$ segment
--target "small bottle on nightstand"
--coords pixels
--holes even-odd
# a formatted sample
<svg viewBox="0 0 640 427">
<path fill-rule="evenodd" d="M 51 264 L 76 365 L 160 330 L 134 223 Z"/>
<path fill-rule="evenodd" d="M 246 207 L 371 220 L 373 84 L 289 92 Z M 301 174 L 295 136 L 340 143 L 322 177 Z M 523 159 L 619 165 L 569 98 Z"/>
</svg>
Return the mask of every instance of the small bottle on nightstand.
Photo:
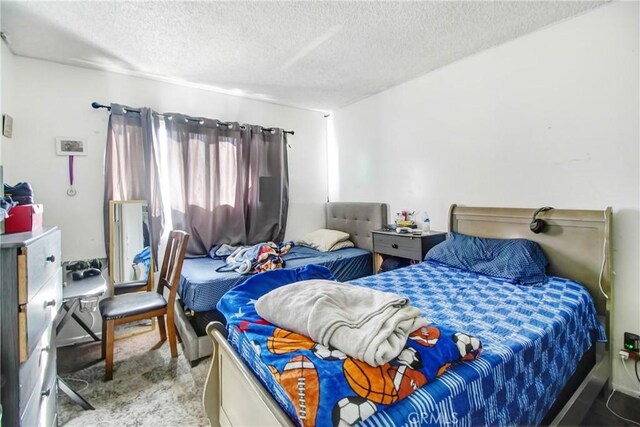
<svg viewBox="0 0 640 427">
<path fill-rule="evenodd" d="M 430 230 L 430 219 L 427 211 L 424 211 L 422 215 L 421 222 L 421 226 L 423 233 L 428 233 Z"/>
</svg>

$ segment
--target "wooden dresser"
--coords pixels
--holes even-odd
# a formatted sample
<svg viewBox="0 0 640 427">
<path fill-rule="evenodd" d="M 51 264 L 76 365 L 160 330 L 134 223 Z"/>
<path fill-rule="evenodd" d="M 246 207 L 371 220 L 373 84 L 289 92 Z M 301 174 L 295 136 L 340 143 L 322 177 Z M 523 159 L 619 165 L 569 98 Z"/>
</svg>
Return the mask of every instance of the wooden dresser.
<svg viewBox="0 0 640 427">
<path fill-rule="evenodd" d="M 0 366 L 1 380 L 0 397 L 3 411 L 2 426 L 57 426 L 57 403 L 55 329 L 53 324 L 62 302 L 61 235 L 56 227 L 40 229 L 32 232 L 11 234 L 0 236 L 1 259 L 0 312 Z"/>
</svg>

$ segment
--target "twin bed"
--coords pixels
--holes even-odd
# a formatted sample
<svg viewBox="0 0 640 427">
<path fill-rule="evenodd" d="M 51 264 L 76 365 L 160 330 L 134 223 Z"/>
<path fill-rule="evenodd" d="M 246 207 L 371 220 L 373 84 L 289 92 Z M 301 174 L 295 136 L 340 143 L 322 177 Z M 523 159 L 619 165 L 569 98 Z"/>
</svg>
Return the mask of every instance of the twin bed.
<svg viewBox="0 0 640 427">
<path fill-rule="evenodd" d="M 346 232 L 356 247 L 342 249 L 332 252 L 321 252 L 304 246 L 295 246 L 284 257 L 286 268 L 295 268 L 310 264 L 326 266 L 331 271 L 338 281 L 348 281 L 371 275 L 373 271 L 372 242 L 371 230 L 380 229 L 387 221 L 387 205 L 379 203 L 350 203 L 339 202 L 325 204 L 326 228 Z M 194 362 L 213 353 L 213 343 L 206 335 L 205 328 L 210 321 L 223 320 L 216 308 L 216 304 L 225 293 L 251 276 L 230 272 L 216 272 L 218 268 L 224 265 L 224 261 L 205 257 L 188 259 L 184 261 L 178 293 L 180 299 L 176 303 L 176 326 L 182 339 L 184 352 L 189 361 Z M 191 312 L 188 317 L 185 311 Z"/>
<path fill-rule="evenodd" d="M 461 425 L 505 425 L 578 423 L 593 399 L 606 383 L 609 375 L 609 357 L 604 343 L 605 333 L 600 322 L 607 324 L 612 291 L 611 281 L 610 244 L 611 210 L 599 211 L 556 210 L 546 214 L 547 230 L 541 234 L 530 233 L 528 225 L 533 211 L 529 209 L 479 208 L 460 207 L 453 205 L 450 214 L 450 231 L 473 236 L 496 238 L 525 238 L 539 243 L 549 262 L 547 273 L 550 279 L 540 286 L 519 286 L 496 278 L 430 262 L 352 281 L 353 284 L 396 293 L 409 297 L 429 320 L 454 330 L 462 330 L 480 338 L 484 349 L 480 358 L 454 365 L 440 377 L 399 401 L 389 405 L 376 404 L 363 407 L 368 413 L 363 425 L 438 425 L 455 423 Z M 206 329 L 215 348 L 203 400 L 211 425 L 315 425 L 315 420 L 301 420 L 299 411 L 286 396 L 275 372 L 263 363 L 255 341 L 237 327 L 227 328 L 213 321 Z M 343 425 L 339 409 L 342 396 L 328 395 L 323 400 L 336 401 L 332 425 Z M 330 424 L 326 418 L 316 425 Z"/>
</svg>

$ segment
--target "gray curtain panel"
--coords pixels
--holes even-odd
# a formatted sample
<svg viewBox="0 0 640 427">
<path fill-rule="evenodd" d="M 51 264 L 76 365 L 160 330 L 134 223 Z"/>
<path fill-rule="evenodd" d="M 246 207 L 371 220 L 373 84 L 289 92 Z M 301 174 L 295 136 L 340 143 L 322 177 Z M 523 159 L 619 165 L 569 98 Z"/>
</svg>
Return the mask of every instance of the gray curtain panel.
<svg viewBox="0 0 640 427">
<path fill-rule="evenodd" d="M 289 184 L 286 134 L 280 129 L 275 129 L 271 132 L 262 130 L 259 126 L 246 125 L 246 132 L 250 140 L 247 172 L 248 180 L 245 192 L 247 209 L 247 243 L 252 244 L 271 240 L 278 242 L 283 241 L 286 225 L 289 200 Z"/>
<path fill-rule="evenodd" d="M 146 164 L 146 146 L 142 123 L 145 112 L 150 114 L 149 109 L 142 109 L 141 113 L 126 111 L 122 105 L 112 104 L 108 125 L 105 158 L 105 180 L 103 213 L 104 223 L 105 249 L 109 254 L 109 214 L 108 209 L 110 200 L 148 200 Z"/>
<path fill-rule="evenodd" d="M 142 109 L 136 120 L 126 121 L 130 113 L 121 113 L 122 107 L 115 104 L 112 108 L 106 166 L 105 207 L 114 196 L 147 199 L 149 203 L 151 237 L 156 247 L 163 232 L 173 229 L 184 230 L 191 234 L 187 251 L 188 256 L 203 256 L 216 244 L 250 244 L 272 240 L 281 243 L 286 228 L 288 201 L 288 174 L 286 134 L 279 128 L 269 132 L 258 126 L 246 125 L 242 127 L 237 123 L 222 123 L 216 120 L 191 118 L 180 114 L 156 114 L 148 109 Z M 114 181 L 133 190 L 124 192 L 113 192 Z M 136 144 L 127 143 L 132 139 L 135 134 Z M 120 162 L 127 163 L 125 168 Z"/>
<path fill-rule="evenodd" d="M 164 228 L 163 201 L 160 192 L 153 190 L 159 187 L 162 174 L 160 167 L 161 163 L 160 159 L 161 154 L 157 143 L 155 143 L 153 138 L 154 120 L 156 116 L 152 110 L 148 108 L 141 108 L 140 114 L 145 151 L 144 164 L 145 178 L 144 176 L 145 199 L 148 203 L 149 227 L 152 255 L 155 260 L 160 260 L 158 249 Z"/>
</svg>

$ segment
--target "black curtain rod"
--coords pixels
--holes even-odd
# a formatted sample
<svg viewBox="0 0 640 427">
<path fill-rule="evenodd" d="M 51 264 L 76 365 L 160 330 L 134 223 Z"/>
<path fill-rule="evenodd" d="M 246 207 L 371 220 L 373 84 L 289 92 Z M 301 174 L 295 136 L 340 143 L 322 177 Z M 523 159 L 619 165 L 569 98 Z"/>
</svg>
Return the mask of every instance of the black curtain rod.
<svg viewBox="0 0 640 427">
<path fill-rule="evenodd" d="M 101 104 L 97 102 L 92 102 L 91 106 L 95 109 L 103 108 L 109 111 L 111 110 L 111 106 Z M 135 108 L 125 107 L 126 112 L 127 111 L 136 113 L 140 113 L 140 110 Z M 197 118 L 187 117 L 187 120 L 190 121 L 201 122 L 202 120 L 201 118 Z M 262 131 L 266 131 L 270 132 L 274 130 L 273 128 L 265 128 L 261 127 Z M 284 130 L 283 133 L 293 135 L 296 133 L 294 131 L 290 131 Z M 153 113 L 154 115 L 164 117 L 168 117 L 168 115 L 157 113 Z M 219 122 L 220 125 L 229 126 L 229 123 Z M 242 125 L 240 126 L 243 130 L 246 127 Z"/>
</svg>

